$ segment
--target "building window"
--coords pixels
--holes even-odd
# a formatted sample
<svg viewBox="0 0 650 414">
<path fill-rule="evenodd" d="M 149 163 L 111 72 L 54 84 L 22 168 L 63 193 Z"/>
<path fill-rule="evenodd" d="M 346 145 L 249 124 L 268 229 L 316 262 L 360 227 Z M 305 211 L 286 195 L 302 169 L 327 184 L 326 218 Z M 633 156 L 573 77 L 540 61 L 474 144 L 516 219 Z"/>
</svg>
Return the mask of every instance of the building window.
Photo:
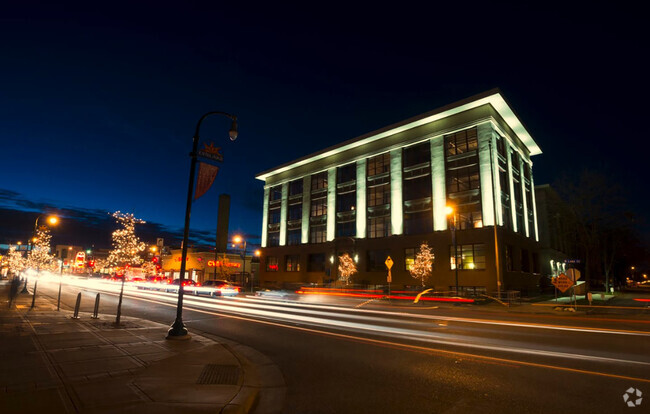
<svg viewBox="0 0 650 414">
<path fill-rule="evenodd" d="M 476 127 L 458 132 L 457 133 L 445 136 L 446 154 L 449 156 L 467 153 L 478 149 L 478 143 L 477 128 Z"/>
<path fill-rule="evenodd" d="M 336 237 L 352 237 L 356 235 L 356 221 L 354 220 L 354 216 L 352 216 L 352 220 L 342 221 L 337 220 L 336 227 Z"/>
<path fill-rule="evenodd" d="M 323 172 L 315 174 L 312 175 L 311 180 L 311 190 L 314 191 L 325 189 L 327 189 L 328 185 L 328 173 L 327 171 L 323 171 Z"/>
<path fill-rule="evenodd" d="M 321 198 L 313 200 L 312 199 L 311 205 L 311 209 L 310 216 L 312 217 L 316 217 L 323 216 L 327 214 L 327 198 Z"/>
<path fill-rule="evenodd" d="M 403 149 L 403 167 L 407 168 L 410 167 L 427 163 L 430 163 L 430 141 L 427 141 L 414 145 L 407 147 Z"/>
<path fill-rule="evenodd" d="M 405 250 L 405 269 L 406 271 L 410 271 L 410 270 L 413 265 L 415 261 L 416 255 L 416 249 L 414 248 L 408 248 L 406 249 Z"/>
<path fill-rule="evenodd" d="M 387 237 L 391 235 L 391 223 L 390 216 L 383 216 L 381 217 L 374 217 L 368 219 L 368 227 L 367 234 L 368 238 L 372 238 Z"/>
<path fill-rule="evenodd" d="M 282 187 L 283 186 L 279 185 L 277 186 L 271 187 L 269 194 L 269 201 L 271 202 L 276 201 L 280 201 L 282 197 Z"/>
<path fill-rule="evenodd" d="M 356 163 L 353 163 L 343 166 L 337 168 L 337 184 L 345 183 L 356 180 Z"/>
<path fill-rule="evenodd" d="M 378 155 L 374 157 L 368 158 L 367 163 L 367 176 L 370 177 L 381 174 L 390 172 L 390 153 L 383 153 L 385 154 Z"/>
<path fill-rule="evenodd" d="M 370 187 L 367 188 L 367 203 L 368 207 L 372 207 L 377 206 L 390 204 L 390 200 L 391 196 L 390 191 L 390 184 L 378 185 L 380 186 Z"/>
<path fill-rule="evenodd" d="M 288 220 L 290 221 L 297 220 L 301 220 L 302 218 L 302 204 L 300 203 L 298 204 L 290 205 L 288 209 Z"/>
<path fill-rule="evenodd" d="M 280 223 L 280 212 L 281 212 L 280 208 L 276 208 L 274 209 L 269 209 L 268 216 L 268 224 L 275 224 Z"/>
<path fill-rule="evenodd" d="M 269 272 L 276 272 L 279 270 L 278 265 L 278 261 L 277 257 L 271 256 L 267 256 L 265 261 L 266 263 L 266 271 Z"/>
<path fill-rule="evenodd" d="M 459 269 L 470 270 L 485 269 L 485 244 L 468 244 L 466 245 L 458 245 L 457 248 Z M 454 246 L 450 245 L 450 268 L 455 270 Z"/>
<path fill-rule="evenodd" d="M 311 225 L 310 228 L 310 243 L 322 243 L 326 242 L 326 225 Z"/>
<path fill-rule="evenodd" d="M 267 246 L 271 247 L 275 247 L 279 246 L 280 236 L 279 230 L 275 232 L 270 232 L 268 233 Z"/>
<path fill-rule="evenodd" d="M 289 197 L 290 197 L 302 194 L 303 190 L 303 180 L 302 178 L 290 182 L 289 185 Z"/>
<path fill-rule="evenodd" d="M 539 255 L 537 252 L 533 252 L 532 255 L 532 266 L 533 266 L 532 270 L 534 274 L 540 274 L 540 270 Z"/>
<path fill-rule="evenodd" d="M 508 271 L 512 271 L 514 270 L 513 261 L 513 246 L 509 245 L 506 245 L 505 253 L 506 269 Z"/>
<path fill-rule="evenodd" d="M 390 254 L 390 250 L 376 250 L 372 251 L 367 251 L 367 271 L 371 272 L 386 271 L 385 261 Z"/>
<path fill-rule="evenodd" d="M 431 209 L 428 209 L 423 211 L 405 212 L 404 215 L 404 234 L 418 234 L 429 233 L 432 231 L 432 227 L 433 221 Z"/>
<path fill-rule="evenodd" d="M 346 193 L 339 195 L 336 200 L 337 208 L 337 212 L 346 212 L 355 210 L 356 202 L 356 192 L 355 191 Z"/>
<path fill-rule="evenodd" d="M 530 262 L 529 251 L 526 249 L 522 249 L 521 252 L 521 271 L 524 272 L 528 273 L 531 271 L 530 266 Z"/>
<path fill-rule="evenodd" d="M 320 253 L 318 254 L 310 254 L 308 257 L 308 265 L 307 272 L 325 272 L 325 253 Z"/>
<path fill-rule="evenodd" d="M 294 229 L 292 230 L 288 230 L 287 235 L 287 245 L 299 245 L 301 242 L 301 229 Z"/>
<path fill-rule="evenodd" d="M 285 267 L 287 272 L 295 272 L 300 271 L 299 255 L 288 255 L 286 256 L 285 257 Z"/>
<path fill-rule="evenodd" d="M 464 159 L 448 162 L 446 176 L 448 193 L 453 193 L 477 189 L 480 187 L 480 181 L 478 161 L 478 157 L 472 157 L 472 160 Z"/>
</svg>

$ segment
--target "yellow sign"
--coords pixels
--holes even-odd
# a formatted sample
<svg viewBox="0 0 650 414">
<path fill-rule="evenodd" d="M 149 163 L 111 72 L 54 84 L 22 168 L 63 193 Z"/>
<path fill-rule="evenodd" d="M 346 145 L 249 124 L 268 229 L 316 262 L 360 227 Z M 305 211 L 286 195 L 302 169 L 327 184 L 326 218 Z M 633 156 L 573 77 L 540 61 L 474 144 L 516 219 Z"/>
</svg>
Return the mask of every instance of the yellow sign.
<svg viewBox="0 0 650 414">
<path fill-rule="evenodd" d="M 387 283 L 391 283 L 392 281 L 392 277 L 390 269 L 388 270 Z"/>
<path fill-rule="evenodd" d="M 386 267 L 390 270 L 391 269 L 393 265 L 393 261 L 390 256 L 388 256 L 385 262 Z"/>
<path fill-rule="evenodd" d="M 552 280 L 553 285 L 563 293 L 567 290 L 572 286 L 574 285 L 574 282 L 568 277 L 564 274 L 563 273 L 558 276 L 559 277 L 554 277 Z"/>
</svg>

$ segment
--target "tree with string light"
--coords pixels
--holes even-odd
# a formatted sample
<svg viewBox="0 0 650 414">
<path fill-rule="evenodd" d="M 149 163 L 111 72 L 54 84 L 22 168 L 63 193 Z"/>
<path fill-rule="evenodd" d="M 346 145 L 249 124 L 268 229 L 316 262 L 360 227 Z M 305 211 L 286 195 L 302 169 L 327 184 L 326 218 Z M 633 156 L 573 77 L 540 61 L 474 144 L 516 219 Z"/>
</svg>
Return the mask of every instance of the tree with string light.
<svg viewBox="0 0 650 414">
<path fill-rule="evenodd" d="M 344 255 L 338 257 L 339 259 L 339 264 L 338 269 L 339 275 L 339 279 L 346 284 L 346 285 L 350 283 L 351 278 L 353 274 L 357 272 L 356 264 L 352 258 L 346 253 L 342 254 Z"/>
<path fill-rule="evenodd" d="M 49 228 L 46 226 L 41 226 L 36 231 L 35 237 L 33 241 L 32 248 L 27 259 L 27 267 L 38 269 L 36 270 L 45 269 L 52 270 L 54 267 L 54 255 L 50 254 L 51 248 L 51 236 Z"/>
<path fill-rule="evenodd" d="M 417 254 L 414 262 L 409 271 L 412 277 L 419 280 L 424 288 L 432 272 L 432 267 L 434 259 L 434 255 L 431 251 L 431 249 L 426 242 L 423 242 Z"/>
<path fill-rule="evenodd" d="M 21 251 L 17 250 L 16 246 L 10 246 L 7 257 L 8 267 L 10 272 L 16 277 L 25 269 L 26 265 L 26 260 Z"/>
<path fill-rule="evenodd" d="M 115 266 L 123 266 L 140 265 L 142 262 L 141 254 L 145 249 L 145 243 L 140 240 L 135 234 L 135 228 L 136 224 L 142 224 L 146 221 L 135 218 L 133 214 L 117 211 L 112 214 L 120 228 L 112 233 L 112 248 L 107 259 L 110 265 Z"/>
<path fill-rule="evenodd" d="M 113 247 L 109 254 L 107 261 L 114 266 L 125 266 L 138 265 L 142 263 L 141 253 L 145 250 L 145 243 L 141 241 L 135 234 L 135 225 L 145 223 L 145 221 L 135 218 L 133 214 L 117 211 L 112 214 L 120 228 L 112 233 Z M 123 296 L 124 284 L 126 277 L 126 271 L 123 276 L 119 298 L 115 324 L 119 326 L 121 315 L 121 308 Z"/>
</svg>

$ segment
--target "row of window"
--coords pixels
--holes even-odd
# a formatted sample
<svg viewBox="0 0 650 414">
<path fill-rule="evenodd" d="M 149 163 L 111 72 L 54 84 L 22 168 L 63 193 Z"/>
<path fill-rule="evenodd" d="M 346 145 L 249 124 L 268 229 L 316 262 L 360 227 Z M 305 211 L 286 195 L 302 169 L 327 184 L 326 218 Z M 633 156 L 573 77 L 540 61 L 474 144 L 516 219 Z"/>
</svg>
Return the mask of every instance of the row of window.
<svg viewBox="0 0 650 414">
<path fill-rule="evenodd" d="M 454 255 L 454 246 L 450 246 L 450 256 L 449 269 L 454 271 L 457 260 L 459 269 L 468 270 L 484 270 L 486 267 L 485 248 L 485 244 L 465 244 L 457 246 L 457 253 Z M 385 258 L 391 255 L 391 250 L 374 250 L 367 252 L 366 271 L 370 272 L 377 271 L 385 271 Z M 307 272 L 320 272 L 325 271 L 326 266 L 325 253 L 307 254 Z M 284 271 L 289 272 L 297 272 L 301 270 L 300 263 L 300 255 L 286 255 L 284 258 Z M 418 248 L 407 248 L 404 252 L 404 268 L 408 271 L 414 263 L 418 252 Z M 280 271 L 278 256 L 267 256 L 265 260 L 267 272 L 271 272 Z"/>
</svg>

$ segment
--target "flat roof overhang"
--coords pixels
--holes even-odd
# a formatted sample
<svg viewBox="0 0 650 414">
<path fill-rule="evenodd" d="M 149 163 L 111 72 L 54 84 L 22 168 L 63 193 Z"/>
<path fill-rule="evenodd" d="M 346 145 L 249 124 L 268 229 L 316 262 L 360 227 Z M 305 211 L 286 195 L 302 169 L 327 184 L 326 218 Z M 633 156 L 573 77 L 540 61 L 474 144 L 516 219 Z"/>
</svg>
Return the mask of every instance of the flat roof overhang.
<svg viewBox="0 0 650 414">
<path fill-rule="evenodd" d="M 256 179 L 264 181 L 269 177 L 345 151 L 414 128 L 466 111 L 488 104 L 492 106 L 526 147 L 530 153 L 530 156 L 541 154 L 541 150 L 508 103 L 503 97 L 498 89 L 493 89 L 488 91 L 442 107 L 431 111 L 346 141 L 266 171 L 257 175 Z"/>
</svg>

